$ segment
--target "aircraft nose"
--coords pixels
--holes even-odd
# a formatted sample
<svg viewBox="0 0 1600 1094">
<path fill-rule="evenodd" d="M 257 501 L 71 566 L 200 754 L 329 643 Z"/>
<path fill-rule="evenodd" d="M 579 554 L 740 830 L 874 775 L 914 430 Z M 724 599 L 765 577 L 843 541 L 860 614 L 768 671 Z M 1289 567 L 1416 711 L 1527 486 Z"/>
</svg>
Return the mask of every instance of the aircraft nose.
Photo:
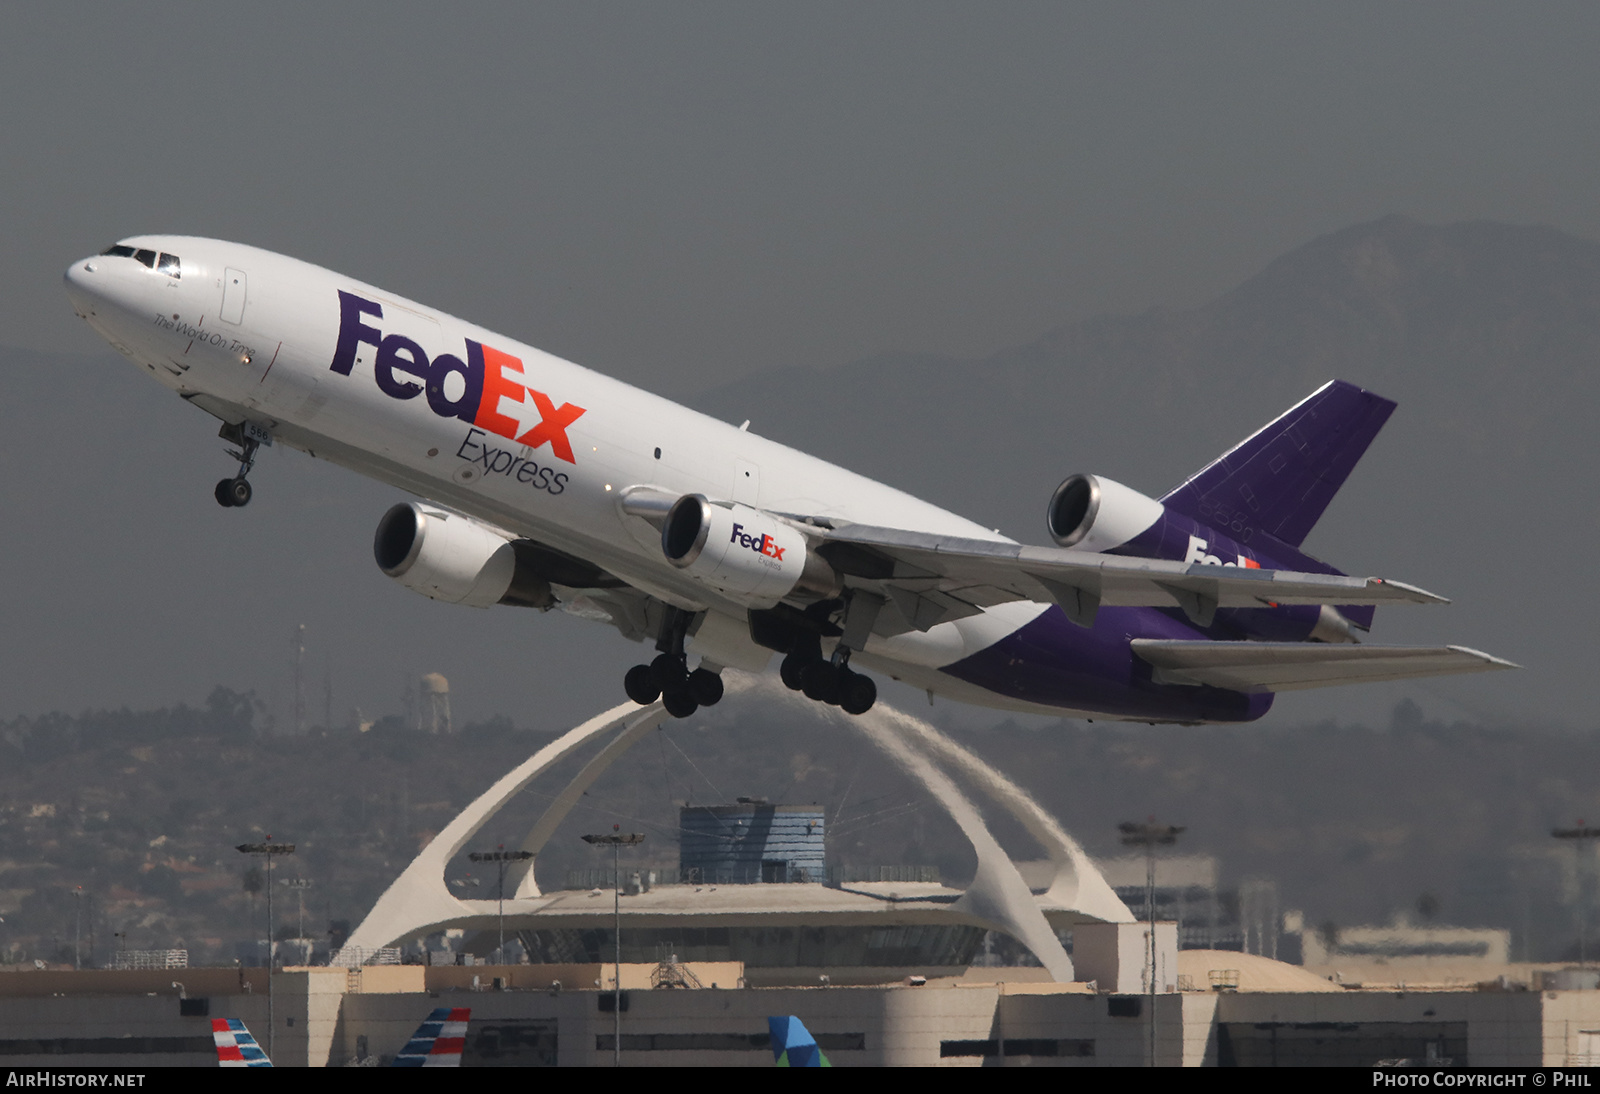
<svg viewBox="0 0 1600 1094">
<path fill-rule="evenodd" d="M 78 315 L 86 317 L 91 309 L 92 301 L 103 292 L 104 273 L 99 267 L 103 260 L 95 255 L 73 263 L 68 267 L 63 276 L 68 297 Z"/>
</svg>

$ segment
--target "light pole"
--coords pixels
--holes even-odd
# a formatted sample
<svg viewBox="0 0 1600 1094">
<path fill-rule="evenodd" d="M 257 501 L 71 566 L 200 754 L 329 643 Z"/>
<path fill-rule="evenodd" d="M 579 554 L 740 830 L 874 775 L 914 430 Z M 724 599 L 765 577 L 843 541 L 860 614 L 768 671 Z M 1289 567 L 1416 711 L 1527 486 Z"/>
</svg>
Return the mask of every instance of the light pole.
<svg viewBox="0 0 1600 1094">
<path fill-rule="evenodd" d="M 467 856 L 471 862 L 494 862 L 498 869 L 499 964 L 505 965 L 504 936 L 504 877 L 507 862 L 518 862 L 525 861 L 534 857 L 533 853 L 525 850 L 506 852 L 502 843 L 494 852 L 472 852 Z"/>
<path fill-rule="evenodd" d="M 1600 828 L 1586 827 L 1581 817 L 1574 829 L 1552 829 L 1552 837 L 1571 841 L 1575 851 L 1575 877 L 1576 893 L 1575 910 L 1578 934 L 1580 970 L 1586 966 L 1586 918 L 1584 914 L 1583 867 L 1583 854 L 1584 842 L 1600 837 Z"/>
<path fill-rule="evenodd" d="M 81 970 L 81 908 L 83 889 L 80 884 L 74 888 L 75 906 L 74 962 L 74 970 Z"/>
<path fill-rule="evenodd" d="M 1149 976 L 1148 985 L 1150 1015 L 1149 1020 L 1149 1066 L 1156 1067 L 1156 1045 L 1157 1023 L 1156 1011 L 1158 970 L 1154 897 L 1155 885 L 1155 846 L 1174 844 L 1178 834 L 1184 831 L 1183 827 L 1156 824 L 1152 816 L 1146 823 L 1126 822 L 1119 825 L 1123 844 L 1144 847 L 1147 860 L 1147 895 Z"/>
<path fill-rule="evenodd" d="M 269 1042 L 267 1052 L 270 1059 L 274 1054 L 275 1036 L 274 1003 L 272 969 L 273 962 L 272 943 L 272 905 L 271 862 L 274 855 L 292 855 L 296 849 L 294 844 L 271 842 L 271 835 L 267 834 L 266 842 L 236 845 L 236 851 L 251 855 L 264 855 L 266 859 L 266 870 L 265 887 L 267 894 L 267 975 L 269 1020 L 268 1025 Z"/>
<path fill-rule="evenodd" d="M 614 1025 L 614 1067 L 620 1067 L 620 1017 L 622 1002 L 620 983 L 620 847 L 624 845 L 633 846 L 643 842 L 645 837 L 643 833 L 620 834 L 620 825 L 614 824 L 612 834 L 587 834 L 580 838 L 592 845 L 610 846 L 613 851 L 615 974 L 613 1001 Z"/>
<path fill-rule="evenodd" d="M 293 702 L 294 706 L 293 711 L 294 731 L 298 735 L 306 732 L 306 713 L 302 680 L 302 665 L 305 648 L 304 644 L 306 627 L 303 623 L 297 626 L 291 640 L 291 646 L 293 657 L 293 685 L 294 691 Z"/>
</svg>

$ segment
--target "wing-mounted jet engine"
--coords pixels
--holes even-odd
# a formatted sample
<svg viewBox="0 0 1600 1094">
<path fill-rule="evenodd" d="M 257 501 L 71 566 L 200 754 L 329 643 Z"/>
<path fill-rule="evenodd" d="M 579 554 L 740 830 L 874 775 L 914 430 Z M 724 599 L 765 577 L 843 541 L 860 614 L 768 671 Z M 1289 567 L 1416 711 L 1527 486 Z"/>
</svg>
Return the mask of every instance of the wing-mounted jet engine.
<svg viewBox="0 0 1600 1094">
<path fill-rule="evenodd" d="M 400 503 L 391 508 L 380 521 L 374 539 L 374 555 L 381 570 L 407 588 L 435 600 L 483 608 L 500 603 L 511 588 L 517 564 L 510 537 L 492 527 L 462 515 L 412 503 Z"/>
<path fill-rule="evenodd" d="M 515 538 L 496 527 L 441 508 L 411 502 L 394 505 L 380 520 L 374 539 L 374 555 L 381 570 L 408 589 L 433 599 L 483 608 L 498 604 L 549 609 L 558 603 L 552 584 L 572 588 L 617 588 L 624 583 L 595 566 L 529 540 Z"/>
<path fill-rule="evenodd" d="M 790 524 L 765 512 L 738 503 L 713 503 L 700 494 L 682 496 L 670 509 L 662 528 L 662 550 L 668 562 L 748 608 L 770 608 L 787 598 L 813 601 L 837 596 L 842 587 L 839 577 L 823 558 L 809 551 L 805 536 Z"/>
</svg>

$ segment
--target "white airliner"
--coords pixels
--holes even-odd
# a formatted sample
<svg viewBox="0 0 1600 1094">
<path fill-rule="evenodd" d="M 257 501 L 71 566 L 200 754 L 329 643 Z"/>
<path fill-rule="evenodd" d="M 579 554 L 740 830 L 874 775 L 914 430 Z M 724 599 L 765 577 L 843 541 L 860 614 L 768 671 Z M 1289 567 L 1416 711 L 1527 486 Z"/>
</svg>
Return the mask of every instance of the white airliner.
<svg viewBox="0 0 1600 1094">
<path fill-rule="evenodd" d="M 71 265 L 64 276 L 74 309 L 114 347 L 220 425 L 238 469 L 214 487 L 220 505 L 246 506 L 259 448 L 282 443 L 415 494 L 380 517 L 374 545 L 379 567 L 410 590 L 451 603 L 563 609 L 654 643 L 659 655 L 626 674 L 626 694 L 682 717 L 722 697 L 721 668 L 763 669 L 776 651 L 788 686 L 857 714 L 873 705 L 877 687 L 860 665 L 955 699 L 1006 709 L 1159 722 L 1243 721 L 1261 716 L 1277 690 L 1513 667 L 1476 650 L 1358 645 L 1377 604 L 1440 602 L 1440 598 L 1399 582 L 1349 577 L 1297 549 L 1394 405 L 1349 383 L 1331 382 L 1158 501 L 1103 477 L 1071 475 L 1048 501 L 1046 525 L 1056 547 L 1027 547 L 906 494 L 440 312 L 304 262 L 239 244 L 195 237 L 139 235 Z"/>
</svg>

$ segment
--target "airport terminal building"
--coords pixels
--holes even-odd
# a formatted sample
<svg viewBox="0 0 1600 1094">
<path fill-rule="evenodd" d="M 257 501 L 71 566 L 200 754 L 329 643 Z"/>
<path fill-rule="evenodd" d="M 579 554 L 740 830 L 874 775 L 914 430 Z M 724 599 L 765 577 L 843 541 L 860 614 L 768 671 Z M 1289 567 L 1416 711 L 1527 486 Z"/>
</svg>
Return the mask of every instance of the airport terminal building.
<svg viewBox="0 0 1600 1094">
<path fill-rule="evenodd" d="M 1600 1058 L 1600 991 L 1461 990 L 1405 992 L 1346 990 L 1292 966 L 1226 951 L 1183 951 L 1178 966 L 1186 988 L 1150 997 L 1026 977 L 1040 970 L 1007 970 L 1015 979 L 989 979 L 997 970 L 973 970 L 973 975 L 867 986 L 739 987 L 737 965 L 684 965 L 700 986 L 651 986 L 661 966 L 624 965 L 621 1058 L 624 1066 L 772 1066 L 767 1017 L 798 1015 L 835 1066 L 1140 1066 L 1149 1062 L 1150 1020 L 1156 1023 L 1155 1063 L 1166 1066 L 1364 1066 L 1403 1060 L 1433 1066 L 1576 1066 Z M 471 1008 L 462 1066 L 610 1066 L 613 1056 L 614 996 L 593 987 L 612 967 L 596 965 L 461 967 L 384 966 L 284 969 L 273 974 L 274 1025 L 269 1027 L 265 969 L 0 972 L 0 1055 L 7 1066 L 216 1066 L 209 1019 L 241 1018 L 281 1066 L 376 1066 L 390 1062 L 422 1017 L 438 1006 Z"/>
<path fill-rule="evenodd" d="M 565 889 L 541 892 L 531 866 L 562 818 L 606 766 L 660 722 L 660 710 L 627 705 L 575 728 L 505 775 L 440 832 L 404 869 L 328 965 L 276 969 L 163 967 L 83 971 L 23 969 L 0 972 L 0 1056 L 7 1065 L 215 1066 L 211 1021 L 241 1019 L 279 1066 L 377 1066 L 391 1061 L 434 1007 L 470 1008 L 462 1066 L 609 1066 L 618 1054 L 623 1066 L 771 1066 L 768 1018 L 798 1016 L 835 1066 L 1365 1066 L 1403 1061 L 1434 1066 L 1572 1066 L 1600 1059 L 1600 979 L 1526 967 L 1432 966 L 1428 987 L 1376 980 L 1410 937 L 1396 926 L 1372 941 L 1352 932 L 1349 952 L 1321 957 L 1363 964 L 1365 982 L 1224 948 L 1181 948 L 1177 921 L 1140 922 L 1100 869 L 1046 812 L 993 768 L 924 724 L 869 717 L 856 722 L 948 811 L 978 854 L 973 882 L 959 889 L 911 868 L 851 872 L 827 861 L 824 810 L 752 799 L 682 809 L 677 872 L 618 868 Z M 607 742 L 550 802 L 506 873 L 505 901 L 460 898 L 444 876 L 473 835 L 540 773 L 595 741 Z M 1025 871 L 1007 856 L 953 773 L 1010 814 L 1045 852 Z M 1220 941 L 1283 917 L 1260 900 L 1260 914 L 1205 926 Z M 1211 883 L 1204 870 L 1169 885 L 1172 907 L 1200 899 Z M 1003 935 L 1036 964 L 1000 966 L 982 944 Z M 1450 951 L 1493 944 L 1449 937 Z"/>
</svg>

